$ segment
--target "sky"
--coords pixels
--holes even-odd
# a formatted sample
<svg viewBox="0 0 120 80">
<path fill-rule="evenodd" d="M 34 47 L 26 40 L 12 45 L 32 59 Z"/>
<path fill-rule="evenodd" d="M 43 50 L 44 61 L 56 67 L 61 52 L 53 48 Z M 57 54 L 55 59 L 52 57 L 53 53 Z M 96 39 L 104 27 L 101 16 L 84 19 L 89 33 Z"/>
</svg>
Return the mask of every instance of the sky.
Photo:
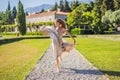
<svg viewBox="0 0 120 80">
<path fill-rule="evenodd" d="M 19 1 L 21 1 L 24 7 L 24 9 L 31 7 L 34 7 L 39 6 L 43 4 L 55 4 L 53 3 L 58 2 L 61 0 L 21 0 Z M 8 5 L 8 1 L 10 2 L 11 9 L 14 7 L 12 6 L 16 6 L 17 9 L 18 2 L 19 0 L 5 0 L 0 0 L 0 11 L 5 11 Z M 95 1 L 93 0 L 78 0 L 81 1 L 87 2 L 86 1 L 88 2 L 89 1 Z M 66 0 L 69 1 L 75 1 L 73 0 Z"/>
</svg>

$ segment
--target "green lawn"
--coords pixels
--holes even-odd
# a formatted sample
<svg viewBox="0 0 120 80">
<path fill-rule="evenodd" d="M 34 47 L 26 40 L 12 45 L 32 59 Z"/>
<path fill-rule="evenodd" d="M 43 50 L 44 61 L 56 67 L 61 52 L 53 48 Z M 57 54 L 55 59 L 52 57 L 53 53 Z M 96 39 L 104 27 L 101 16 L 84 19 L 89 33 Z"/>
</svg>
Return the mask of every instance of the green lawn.
<svg viewBox="0 0 120 80">
<path fill-rule="evenodd" d="M 82 37 L 78 37 L 80 38 L 76 38 L 77 42 L 76 49 L 81 52 L 84 56 L 98 68 L 103 72 L 107 75 L 106 76 L 110 78 L 110 80 L 120 80 L 120 41 L 116 41 L 101 39 L 92 38 Z"/>
<path fill-rule="evenodd" d="M 23 40 L 7 44 L 4 44 L 0 46 L 0 80 L 24 80 L 25 77 L 32 68 L 36 63 L 39 58 L 40 60 L 40 58 L 44 52 L 48 47 L 50 44 L 50 39 L 26 39 L 28 40 Z"/>
</svg>

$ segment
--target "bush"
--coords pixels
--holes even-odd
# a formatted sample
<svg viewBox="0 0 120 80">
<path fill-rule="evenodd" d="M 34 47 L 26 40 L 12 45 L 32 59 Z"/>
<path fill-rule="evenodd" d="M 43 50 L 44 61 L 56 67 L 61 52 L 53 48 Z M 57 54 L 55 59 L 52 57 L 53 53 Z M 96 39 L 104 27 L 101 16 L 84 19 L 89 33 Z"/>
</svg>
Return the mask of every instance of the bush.
<svg viewBox="0 0 120 80">
<path fill-rule="evenodd" d="M 0 34 L 4 35 L 16 35 L 16 33 L 14 32 L 4 32 Z"/>
<path fill-rule="evenodd" d="M 41 33 L 36 31 L 34 32 L 27 32 L 26 35 L 44 35 Z M 18 33 L 14 32 L 4 32 L 0 34 L 4 35 L 16 35 Z"/>
<path fill-rule="evenodd" d="M 115 31 L 115 28 L 110 28 L 107 30 L 111 31 Z"/>
<path fill-rule="evenodd" d="M 27 32 L 26 35 L 44 35 L 41 33 L 36 31 L 34 32 Z"/>
<path fill-rule="evenodd" d="M 75 28 L 71 30 L 71 34 L 74 35 L 79 35 L 80 33 L 80 28 Z"/>
</svg>

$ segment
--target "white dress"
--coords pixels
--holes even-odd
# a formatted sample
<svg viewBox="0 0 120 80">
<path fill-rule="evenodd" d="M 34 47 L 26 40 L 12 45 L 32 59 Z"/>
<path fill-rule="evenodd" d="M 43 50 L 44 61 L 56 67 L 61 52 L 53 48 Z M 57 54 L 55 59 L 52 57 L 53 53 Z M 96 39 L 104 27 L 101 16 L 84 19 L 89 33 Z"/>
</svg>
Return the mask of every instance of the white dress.
<svg viewBox="0 0 120 80">
<path fill-rule="evenodd" d="M 68 52 L 73 49 L 73 44 L 71 43 L 65 42 L 64 43 L 62 39 L 63 35 L 63 32 L 62 34 L 59 30 L 58 32 L 55 28 L 43 26 L 40 28 L 40 31 L 44 31 L 47 32 L 50 37 L 52 41 L 52 43 L 53 51 L 56 57 L 54 58 L 56 58 L 60 57 L 62 53 L 66 51 L 67 52 Z"/>
</svg>

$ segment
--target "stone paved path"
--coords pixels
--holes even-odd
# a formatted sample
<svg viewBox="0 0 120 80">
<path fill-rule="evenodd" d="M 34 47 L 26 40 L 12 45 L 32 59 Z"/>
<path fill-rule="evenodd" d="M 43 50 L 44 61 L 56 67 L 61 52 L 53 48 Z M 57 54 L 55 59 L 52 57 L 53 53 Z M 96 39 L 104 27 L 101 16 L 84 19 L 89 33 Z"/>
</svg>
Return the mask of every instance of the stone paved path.
<svg viewBox="0 0 120 80">
<path fill-rule="evenodd" d="M 59 73 L 56 72 L 55 64 L 54 53 L 53 55 L 51 45 L 46 51 L 43 56 L 37 63 L 35 66 L 26 77 L 26 79 L 24 80 L 109 80 L 108 78 L 103 75 L 103 73 L 102 73 L 88 61 L 76 50 L 74 48 L 63 60 L 61 66 L 61 72 Z"/>
</svg>

